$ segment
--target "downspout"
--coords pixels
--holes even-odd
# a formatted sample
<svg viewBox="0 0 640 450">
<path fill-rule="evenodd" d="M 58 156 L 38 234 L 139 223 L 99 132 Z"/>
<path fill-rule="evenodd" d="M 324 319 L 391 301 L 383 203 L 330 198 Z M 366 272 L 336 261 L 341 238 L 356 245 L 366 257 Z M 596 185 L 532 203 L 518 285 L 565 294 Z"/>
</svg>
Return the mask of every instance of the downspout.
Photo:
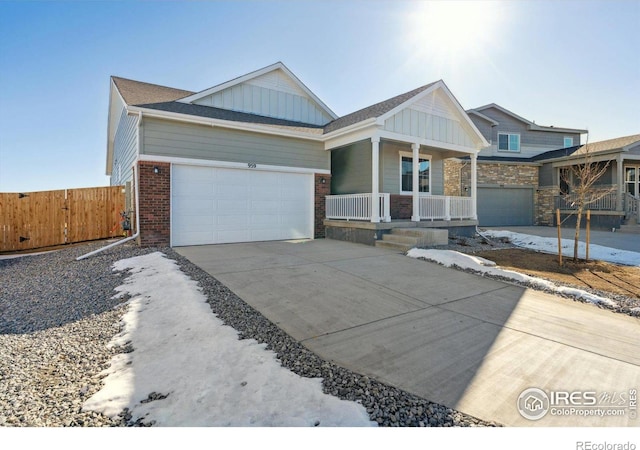
<svg viewBox="0 0 640 450">
<path fill-rule="evenodd" d="M 139 195 L 139 173 L 135 163 L 132 168 L 134 173 L 135 185 L 135 199 L 136 221 L 136 233 L 131 236 L 118 241 L 83 255 L 76 258 L 76 261 L 79 261 L 111 248 L 115 247 L 138 238 L 140 234 Z M 138 130 L 138 150 L 139 152 L 140 138 L 140 130 L 139 130 L 142 120 L 142 112 L 139 113 Z"/>
<path fill-rule="evenodd" d="M 117 246 L 138 238 L 140 233 L 139 218 L 139 178 L 138 171 L 135 165 L 133 166 L 134 176 L 136 182 L 135 196 L 136 216 L 136 233 L 133 235 L 88 253 L 76 258 L 77 261 L 84 259 L 106 250 Z"/>
</svg>

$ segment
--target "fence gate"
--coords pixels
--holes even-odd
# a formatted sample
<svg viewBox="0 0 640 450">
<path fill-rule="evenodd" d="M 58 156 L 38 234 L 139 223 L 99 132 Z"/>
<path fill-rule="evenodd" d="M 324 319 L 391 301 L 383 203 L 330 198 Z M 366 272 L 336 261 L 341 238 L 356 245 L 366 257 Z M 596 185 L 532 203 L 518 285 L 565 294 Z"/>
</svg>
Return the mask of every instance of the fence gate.
<svg viewBox="0 0 640 450">
<path fill-rule="evenodd" d="M 125 198 L 122 186 L 60 190 L 24 193 L 0 193 L 0 251 L 9 251 L 24 250 L 119 236 L 122 232 L 120 222 L 120 212 L 125 209 Z"/>
</svg>

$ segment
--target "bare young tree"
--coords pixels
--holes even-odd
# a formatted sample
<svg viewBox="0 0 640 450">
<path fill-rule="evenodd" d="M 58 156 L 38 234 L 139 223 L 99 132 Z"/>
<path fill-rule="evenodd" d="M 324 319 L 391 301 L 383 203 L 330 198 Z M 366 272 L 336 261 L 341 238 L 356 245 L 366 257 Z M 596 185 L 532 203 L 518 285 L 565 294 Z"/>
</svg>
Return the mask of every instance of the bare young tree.
<svg viewBox="0 0 640 450">
<path fill-rule="evenodd" d="M 580 233 L 580 228 L 582 216 L 588 206 L 607 196 L 615 191 L 615 187 L 605 187 L 605 186 L 594 188 L 595 184 L 606 172 L 610 164 L 610 160 L 602 161 L 594 161 L 593 152 L 587 138 L 587 142 L 584 147 L 580 149 L 580 158 L 571 165 L 560 172 L 561 179 L 564 183 L 564 189 L 569 192 L 562 192 L 565 196 L 565 201 L 571 208 L 575 210 L 576 218 L 573 261 L 577 263 L 578 257 L 578 248 Z"/>
</svg>

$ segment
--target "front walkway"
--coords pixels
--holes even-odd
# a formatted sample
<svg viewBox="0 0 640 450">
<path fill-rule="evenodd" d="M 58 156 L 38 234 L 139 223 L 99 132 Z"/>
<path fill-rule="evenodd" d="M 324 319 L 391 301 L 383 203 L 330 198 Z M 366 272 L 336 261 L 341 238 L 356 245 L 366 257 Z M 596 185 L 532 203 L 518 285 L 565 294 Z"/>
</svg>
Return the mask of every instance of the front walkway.
<svg viewBox="0 0 640 450">
<path fill-rule="evenodd" d="M 331 240 L 317 240 L 304 242 L 273 242 L 187 247 L 174 249 L 212 275 L 297 340 L 322 357 L 353 370 L 480 418 L 515 426 L 639 426 L 640 419 L 630 419 L 628 415 L 617 417 L 546 416 L 537 422 L 520 417 L 516 406 L 520 393 L 531 386 L 545 390 L 591 391 L 628 394 L 629 389 L 640 387 L 640 354 L 637 350 L 637 337 L 640 333 L 640 320 L 561 298 L 412 259 L 390 250 Z"/>
</svg>

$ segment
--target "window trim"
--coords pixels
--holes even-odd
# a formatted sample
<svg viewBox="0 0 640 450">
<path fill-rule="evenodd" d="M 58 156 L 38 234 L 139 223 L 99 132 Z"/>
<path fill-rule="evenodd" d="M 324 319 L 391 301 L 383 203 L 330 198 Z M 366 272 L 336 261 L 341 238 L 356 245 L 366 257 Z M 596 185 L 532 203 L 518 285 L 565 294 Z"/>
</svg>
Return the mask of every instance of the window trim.
<svg viewBox="0 0 640 450">
<path fill-rule="evenodd" d="M 564 136 L 563 139 L 563 148 L 569 148 L 574 146 L 574 137 L 572 136 Z M 566 142 L 569 138 L 571 140 L 571 144 L 569 145 L 566 144 Z"/>
<path fill-rule="evenodd" d="M 410 152 L 399 152 L 399 189 L 400 195 L 413 195 L 413 191 L 404 191 L 402 188 L 402 158 L 407 157 L 413 159 L 413 154 Z M 432 155 L 424 154 L 419 154 L 419 161 L 424 160 L 429 162 L 429 192 L 419 192 L 419 194 L 424 195 L 431 195 L 432 191 Z"/>
<path fill-rule="evenodd" d="M 497 132 L 497 138 L 496 147 L 498 152 L 519 153 L 521 152 L 521 137 L 520 133 Z M 518 136 L 518 150 L 513 150 L 509 148 L 505 150 L 506 149 L 500 149 L 500 135 L 504 135 L 508 137 L 507 139 L 508 147 L 510 147 L 511 143 L 511 136 Z"/>
</svg>

